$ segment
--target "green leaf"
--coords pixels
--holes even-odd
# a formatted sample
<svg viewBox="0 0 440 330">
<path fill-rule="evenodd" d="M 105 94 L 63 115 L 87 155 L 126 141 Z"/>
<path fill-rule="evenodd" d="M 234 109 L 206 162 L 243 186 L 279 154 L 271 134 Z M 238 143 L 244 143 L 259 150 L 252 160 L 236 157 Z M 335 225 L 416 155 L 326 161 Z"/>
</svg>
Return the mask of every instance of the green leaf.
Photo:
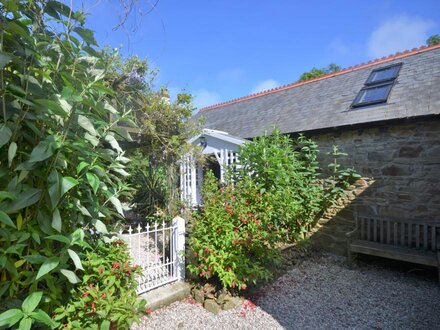
<svg viewBox="0 0 440 330">
<path fill-rule="evenodd" d="M 51 235 L 44 238 L 57 241 L 67 244 L 69 244 L 70 246 L 71 241 L 68 237 L 60 235 Z"/>
<path fill-rule="evenodd" d="M 11 61 L 12 57 L 12 55 L 4 52 L 0 51 L 0 70 L 1 70 Z"/>
<path fill-rule="evenodd" d="M 67 249 L 68 253 L 73 262 L 74 262 L 76 269 L 79 269 L 84 270 L 83 266 L 82 265 L 81 261 L 77 253 L 74 251 L 70 249 Z"/>
<path fill-rule="evenodd" d="M 0 129 L 0 148 L 4 145 L 8 143 L 12 135 L 12 131 L 6 126 L 4 124 Z"/>
<path fill-rule="evenodd" d="M 95 220 L 94 225 L 97 231 L 104 234 L 108 234 L 108 232 L 106 226 L 103 222 L 99 220 Z"/>
<path fill-rule="evenodd" d="M 105 101 L 104 108 L 107 110 L 111 113 L 113 114 L 117 114 L 118 112 L 110 103 L 106 102 Z"/>
<path fill-rule="evenodd" d="M 28 244 L 14 244 L 10 246 L 9 246 L 4 253 L 7 254 L 14 254 L 21 255 L 23 250 L 27 245 Z"/>
<path fill-rule="evenodd" d="M 42 310 L 40 309 L 37 310 L 30 315 L 32 319 L 33 319 L 48 326 L 53 329 L 54 328 L 57 326 L 57 323 L 52 320 L 49 315 Z"/>
<path fill-rule="evenodd" d="M 29 314 L 34 311 L 40 302 L 43 294 L 43 292 L 39 291 L 38 292 L 34 292 L 29 295 L 23 302 L 22 305 L 22 309 L 25 314 Z"/>
<path fill-rule="evenodd" d="M 50 173 L 48 180 L 50 186 L 48 190 L 49 195 L 52 208 L 55 208 L 58 204 L 58 203 L 61 198 L 61 183 L 60 183 L 62 178 L 60 174 L 55 170 Z"/>
<path fill-rule="evenodd" d="M 124 215 L 121 202 L 120 203 L 119 199 L 114 196 L 113 196 L 109 199 L 110 201 L 115 207 L 118 213 L 122 215 L 123 217 Z"/>
<path fill-rule="evenodd" d="M 76 102 L 80 102 L 82 101 L 82 97 L 75 92 L 71 87 L 65 86 L 64 85 L 61 95 L 66 101 Z"/>
<path fill-rule="evenodd" d="M 78 185 L 78 181 L 75 179 L 71 177 L 64 177 L 62 178 L 61 187 L 61 197 L 67 192 L 71 189 L 77 185 Z"/>
<path fill-rule="evenodd" d="M 37 274 L 36 279 L 37 280 L 51 271 L 56 268 L 59 264 L 59 259 L 56 257 L 50 257 L 52 258 L 48 258 L 42 265 L 39 270 Z"/>
<path fill-rule="evenodd" d="M 34 102 L 43 107 L 49 109 L 55 114 L 64 117 L 70 113 L 71 107 L 65 100 L 61 100 L 67 103 L 67 105 L 60 102 L 57 102 L 53 100 L 47 99 L 37 99 L 39 100 L 34 100 Z"/>
<path fill-rule="evenodd" d="M 59 210 L 57 209 L 59 208 L 55 208 L 54 213 L 53 211 L 52 224 L 52 229 L 53 227 L 56 231 L 61 232 L 62 226 L 62 222 Z"/>
<path fill-rule="evenodd" d="M 100 330 L 109 330 L 110 328 L 110 322 L 109 320 L 105 320 L 101 323 Z"/>
<path fill-rule="evenodd" d="M 78 27 L 73 29 L 86 43 L 97 46 L 97 43 L 94 37 L 94 34 L 92 30 Z"/>
<path fill-rule="evenodd" d="M 53 135 L 50 135 L 44 140 L 39 143 L 32 151 L 29 160 L 30 163 L 40 162 L 49 158 L 53 155 L 60 146 Z"/>
<path fill-rule="evenodd" d="M 88 163 L 83 161 L 77 166 L 76 172 L 77 170 L 77 174 L 79 174 L 82 170 L 83 169 L 91 164 Z"/>
<path fill-rule="evenodd" d="M 71 177 L 63 177 L 55 170 L 51 172 L 51 173 L 48 179 L 50 186 L 48 190 L 49 195 L 51 204 L 53 209 L 57 206 L 62 196 L 71 189 L 78 184 L 77 180 Z"/>
<path fill-rule="evenodd" d="M 19 309 L 11 309 L 1 314 L 0 315 L 0 327 L 11 327 L 15 324 L 24 316 L 23 312 Z"/>
<path fill-rule="evenodd" d="M 90 119 L 82 115 L 78 115 L 78 124 L 92 135 L 95 136 L 97 136 L 98 135 Z"/>
<path fill-rule="evenodd" d="M 100 181 L 98 177 L 95 174 L 88 172 L 86 175 L 88 182 L 92 188 L 95 195 L 99 187 Z"/>
<path fill-rule="evenodd" d="M 32 264 L 40 264 L 44 263 L 47 259 L 47 257 L 40 255 L 30 255 L 22 257 L 27 261 Z"/>
<path fill-rule="evenodd" d="M 70 283 L 75 284 L 80 282 L 80 280 L 73 271 L 72 271 L 65 269 L 61 269 L 60 272 L 68 279 Z"/>
<path fill-rule="evenodd" d="M 1 211 L 0 212 L 0 222 L 1 222 L 14 228 L 16 228 L 16 226 L 10 218 L 5 212 Z"/>
<path fill-rule="evenodd" d="M 28 317 L 24 317 L 21 321 L 19 325 L 19 326 L 18 330 L 30 330 L 32 326 L 32 319 Z"/>
<path fill-rule="evenodd" d="M 115 149 L 118 153 L 122 153 L 122 149 L 120 148 L 119 144 L 116 139 L 115 139 L 113 135 L 108 134 L 108 135 L 105 136 L 105 140 L 111 145 L 113 149 Z"/>
<path fill-rule="evenodd" d="M 9 147 L 8 152 L 8 164 L 10 168 L 12 163 L 12 162 L 16 154 L 17 148 L 17 144 L 14 142 L 12 142 Z"/>
<path fill-rule="evenodd" d="M 5 208 L 6 213 L 15 213 L 20 210 L 25 208 L 36 203 L 39 200 L 42 193 L 41 189 L 29 188 L 28 189 L 24 191 L 17 196 L 16 200 L 12 201 L 8 206 L 7 204 L 6 209 Z"/>
<path fill-rule="evenodd" d="M 6 191 L 0 191 L 0 201 L 2 201 L 6 199 L 15 200 L 16 198 L 16 197 L 13 193 Z"/>
<path fill-rule="evenodd" d="M 55 15 L 53 14 L 54 12 L 56 13 L 55 18 L 59 17 L 58 14 L 60 14 L 68 18 L 71 13 L 70 12 L 70 7 L 59 1 L 48 1 L 45 9 L 46 11 L 48 6 L 51 10 L 52 15 Z"/>
<path fill-rule="evenodd" d="M 31 234 L 34 241 L 39 244 L 41 243 L 40 236 L 39 237 L 38 233 L 34 232 Z"/>
<path fill-rule="evenodd" d="M 99 69 L 91 69 L 89 71 L 94 78 L 94 82 L 96 82 L 104 78 L 105 74 L 105 70 Z"/>
<path fill-rule="evenodd" d="M 95 147 L 99 144 L 99 139 L 98 139 L 94 136 L 88 133 L 85 133 L 84 138 L 87 140 Z"/>
</svg>

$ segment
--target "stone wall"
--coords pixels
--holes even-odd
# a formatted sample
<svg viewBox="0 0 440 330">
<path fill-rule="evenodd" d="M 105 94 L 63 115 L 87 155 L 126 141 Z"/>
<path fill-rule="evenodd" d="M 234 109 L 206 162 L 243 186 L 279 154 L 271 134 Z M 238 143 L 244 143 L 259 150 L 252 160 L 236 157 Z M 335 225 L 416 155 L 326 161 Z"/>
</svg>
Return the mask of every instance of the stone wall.
<svg viewBox="0 0 440 330">
<path fill-rule="evenodd" d="M 344 129 L 336 129 L 331 132 L 317 133 L 307 135 L 318 143 L 322 155 L 331 150 L 333 145 L 338 145 L 342 151 L 350 155 L 340 162 L 345 166 L 354 167 L 361 176 L 371 178 L 363 192 L 355 197 L 352 202 L 331 219 L 322 219 L 320 224 L 325 224 L 315 238 L 319 245 L 337 253 L 343 253 L 345 249 L 345 239 L 343 234 L 354 227 L 354 211 L 363 216 L 396 217 L 421 221 L 430 221 L 440 222 L 440 118 L 428 119 L 424 118 L 395 122 L 383 123 L 368 127 Z M 326 165 L 331 160 L 326 156 L 322 156 L 321 163 Z"/>
</svg>

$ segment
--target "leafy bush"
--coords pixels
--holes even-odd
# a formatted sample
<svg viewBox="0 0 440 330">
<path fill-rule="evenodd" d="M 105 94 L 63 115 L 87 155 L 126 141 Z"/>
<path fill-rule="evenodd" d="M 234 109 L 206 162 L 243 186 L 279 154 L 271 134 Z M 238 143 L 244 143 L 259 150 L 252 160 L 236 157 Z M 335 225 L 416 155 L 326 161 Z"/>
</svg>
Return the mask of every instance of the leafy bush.
<svg viewBox="0 0 440 330">
<path fill-rule="evenodd" d="M 324 188 L 320 181 L 320 169 L 317 161 L 318 149 L 315 143 L 301 136 L 296 143 L 287 136 L 281 135 L 277 130 L 272 134 L 259 137 L 252 142 L 244 145 L 239 152 L 239 165 L 234 174 L 234 182 L 249 176 L 253 179 L 260 192 L 266 195 L 274 209 L 271 220 L 282 238 L 293 239 L 299 234 L 307 231 L 307 227 L 321 210 L 324 196 Z"/>
<path fill-rule="evenodd" d="M 295 240 L 307 233 L 323 211 L 341 195 L 348 179 L 358 176 L 353 170 L 342 170 L 336 159 L 331 165 L 332 175 L 323 178 L 317 159 L 318 151 L 316 143 L 301 136 L 295 141 L 277 131 L 272 134 L 256 138 L 252 143 L 247 143 L 239 149 L 239 163 L 228 169 L 228 186 L 218 190 L 218 184 L 211 173 L 205 180 L 203 192 L 204 205 L 201 211 L 196 213 L 194 228 L 190 238 L 190 260 L 189 271 L 207 280 L 218 282 L 224 287 L 229 289 L 233 288 L 244 289 L 251 283 L 271 277 L 270 267 L 279 261 L 279 251 L 276 247 L 276 243 Z M 344 155 L 335 148 L 333 157 Z"/>
<path fill-rule="evenodd" d="M 129 263 L 129 256 L 127 252 L 127 245 L 121 240 L 116 240 L 110 243 L 105 243 L 101 240 L 97 240 L 93 246 L 84 242 L 84 258 L 82 264 L 84 268 L 84 273 L 81 284 L 70 290 L 70 299 L 65 306 L 55 309 L 55 320 L 63 324 L 64 328 L 71 329 L 87 328 L 94 329 L 99 327 L 115 329 L 128 328 L 133 321 L 139 321 L 139 313 L 145 312 L 145 300 L 138 300 L 136 292 L 136 284 L 135 275 L 140 275 L 142 269 L 136 265 L 132 267 Z"/>
<path fill-rule="evenodd" d="M 119 198 L 127 188 L 122 178 L 126 175 L 125 164 L 127 160 L 117 140 L 128 135 L 117 125 L 117 121 L 129 119 L 131 107 L 112 90 L 113 78 L 109 73 L 112 69 L 114 54 L 98 49 L 92 31 L 84 26 L 84 14 L 72 11 L 59 1 L 23 1 L 13 0 L 0 3 L 1 20 L 0 39 L 0 84 L 2 92 L 0 106 L 0 246 L 0 311 L 25 308 L 26 302 L 37 293 L 42 297 L 34 300 L 34 310 L 41 310 L 49 315 L 72 298 L 67 294 L 75 284 L 84 283 L 84 266 L 81 259 L 82 243 L 92 241 L 89 228 L 99 232 L 97 245 L 103 239 L 109 225 L 123 213 Z M 108 263 L 112 258 L 102 253 L 101 260 Z M 25 321 L 30 327 L 32 320 L 38 321 L 33 313 L 30 321 Z M 121 289 L 121 295 L 125 289 L 128 296 L 132 288 Z M 5 312 L 0 317 L 0 322 L 5 322 Z"/>
<path fill-rule="evenodd" d="M 270 278 L 271 273 L 268 267 L 279 260 L 279 251 L 274 247 L 278 237 L 271 221 L 271 217 L 275 211 L 269 200 L 260 193 L 259 189 L 250 178 L 245 178 L 234 187 L 230 185 L 218 190 L 218 181 L 210 171 L 206 176 L 203 189 L 204 201 L 203 211 L 195 215 L 196 220 L 190 239 L 191 261 L 188 267 L 190 272 L 208 280 L 219 282 L 224 288 L 243 290 L 251 283 Z"/>
</svg>

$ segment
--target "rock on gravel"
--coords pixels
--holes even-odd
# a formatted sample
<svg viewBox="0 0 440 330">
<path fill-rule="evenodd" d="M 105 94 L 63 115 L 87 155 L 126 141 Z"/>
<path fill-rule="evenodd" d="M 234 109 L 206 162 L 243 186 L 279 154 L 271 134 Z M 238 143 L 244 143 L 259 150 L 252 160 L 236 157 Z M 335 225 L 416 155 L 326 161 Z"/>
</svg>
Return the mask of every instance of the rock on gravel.
<svg viewBox="0 0 440 330">
<path fill-rule="evenodd" d="M 254 301 L 256 306 L 248 300 L 240 307 L 214 315 L 206 311 L 192 299 L 175 303 L 166 308 L 157 311 L 142 319 L 142 324 L 132 327 L 132 329 L 255 329 L 261 330 L 270 329 L 440 329 L 440 289 L 436 281 L 370 265 L 366 265 L 350 269 L 345 265 L 345 258 L 332 255 L 324 255 L 307 259 L 270 284 L 262 287 Z"/>
</svg>

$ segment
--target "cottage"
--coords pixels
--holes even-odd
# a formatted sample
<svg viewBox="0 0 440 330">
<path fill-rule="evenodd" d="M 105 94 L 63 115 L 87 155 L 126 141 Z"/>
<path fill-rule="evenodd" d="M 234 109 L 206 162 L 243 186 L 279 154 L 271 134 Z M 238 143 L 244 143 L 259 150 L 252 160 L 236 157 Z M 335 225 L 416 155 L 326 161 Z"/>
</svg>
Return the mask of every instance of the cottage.
<svg viewBox="0 0 440 330">
<path fill-rule="evenodd" d="M 216 142 L 216 151 L 207 147 L 205 152 L 214 154 L 220 167 L 234 160 L 233 155 L 226 160 L 225 155 L 232 154 L 238 145 L 276 127 L 283 133 L 293 135 L 304 133 L 317 142 L 323 154 L 336 144 L 351 156 L 344 160 L 346 166 L 354 167 L 362 176 L 374 178 L 373 182 L 356 200 L 356 212 L 359 216 L 384 218 L 397 217 L 422 223 L 440 223 L 440 44 L 429 47 L 425 46 L 372 61 L 315 79 L 283 86 L 201 109 L 196 116 L 204 118 L 205 131 L 191 142 L 198 144 Z M 338 215 L 324 236 L 326 246 L 338 252 L 345 251 L 345 238 L 342 234 L 354 226 L 353 206 Z M 193 184 L 197 187 L 203 171 L 194 169 Z M 232 145 L 224 139 L 230 135 L 234 140 Z M 199 197 L 194 197 L 193 202 L 198 203 Z"/>
</svg>

